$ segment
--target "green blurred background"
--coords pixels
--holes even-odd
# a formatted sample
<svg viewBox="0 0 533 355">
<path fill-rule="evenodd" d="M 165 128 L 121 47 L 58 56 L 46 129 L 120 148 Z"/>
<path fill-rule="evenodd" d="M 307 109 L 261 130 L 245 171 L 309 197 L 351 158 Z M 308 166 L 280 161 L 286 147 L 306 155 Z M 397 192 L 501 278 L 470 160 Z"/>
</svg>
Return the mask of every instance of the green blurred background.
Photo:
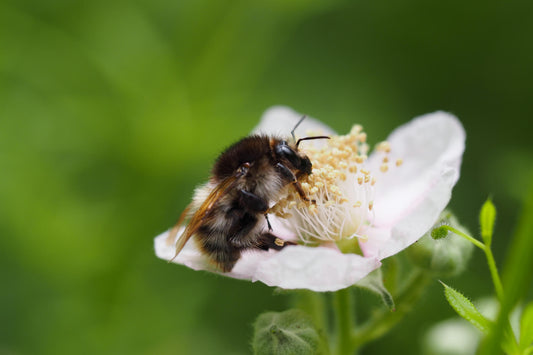
<svg viewBox="0 0 533 355">
<path fill-rule="evenodd" d="M 533 121 L 533 1 L 304 1 L 140 0 L 130 1 L 4 0 L 0 6 L 0 309 L 0 353 L 15 354 L 248 354 L 251 324 L 260 311 L 287 309 L 290 297 L 276 294 L 269 287 L 193 271 L 157 259 L 153 252 L 153 237 L 172 225 L 189 200 L 195 186 L 206 179 L 213 160 L 224 147 L 248 133 L 268 106 L 282 103 L 324 121 L 341 133 L 348 130 L 354 122 L 363 124 L 373 143 L 383 140 L 391 129 L 420 114 L 437 110 L 452 111 L 463 121 L 468 137 L 461 177 L 450 204 L 464 224 L 476 233 L 478 208 L 490 193 L 499 211 L 494 248 L 498 264 L 502 263 L 520 210 L 522 193 L 532 178 L 533 147 L 531 129 Z M 453 315 L 436 281 L 411 315 L 382 340 L 368 346 L 362 354 L 381 354 L 400 349 L 419 354 L 422 333 L 430 324 Z M 477 250 L 467 273 L 447 282 L 474 298 L 492 293 L 490 278 L 482 254 Z"/>
</svg>

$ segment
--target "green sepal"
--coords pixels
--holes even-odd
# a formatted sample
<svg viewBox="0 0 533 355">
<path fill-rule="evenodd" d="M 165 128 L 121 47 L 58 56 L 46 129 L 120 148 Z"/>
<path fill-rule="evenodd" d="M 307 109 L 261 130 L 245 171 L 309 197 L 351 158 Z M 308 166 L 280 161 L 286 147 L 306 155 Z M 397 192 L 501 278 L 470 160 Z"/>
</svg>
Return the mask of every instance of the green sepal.
<svg viewBox="0 0 533 355">
<path fill-rule="evenodd" d="M 483 204 L 480 213 L 479 218 L 480 222 L 481 236 L 485 244 L 490 247 L 492 240 L 493 233 L 496 215 L 496 211 L 495 207 L 490 198 Z"/>
<path fill-rule="evenodd" d="M 252 344 L 253 350 L 255 355 L 272 354 L 318 354 L 320 345 L 320 337 L 310 317 L 301 310 L 293 309 L 282 312 L 267 312 L 259 315 L 254 325 L 254 334 Z"/>
<path fill-rule="evenodd" d="M 530 302 L 526 307 L 523 312 L 521 317 L 520 326 L 520 336 L 519 347 L 522 352 L 526 354 L 526 350 L 529 350 L 530 354 L 533 350 L 533 302 Z"/>
<path fill-rule="evenodd" d="M 380 267 L 369 274 L 353 286 L 364 288 L 378 295 L 381 299 L 385 305 L 391 311 L 395 311 L 395 304 L 392 296 L 384 285 L 382 272 Z"/>
<path fill-rule="evenodd" d="M 471 301 L 459 292 L 448 286 L 441 281 L 441 284 L 444 286 L 445 296 L 448 302 L 453 309 L 463 318 L 469 322 L 484 333 L 484 334 L 488 334 L 490 330 L 492 322 L 483 316 L 477 309 Z"/>
</svg>

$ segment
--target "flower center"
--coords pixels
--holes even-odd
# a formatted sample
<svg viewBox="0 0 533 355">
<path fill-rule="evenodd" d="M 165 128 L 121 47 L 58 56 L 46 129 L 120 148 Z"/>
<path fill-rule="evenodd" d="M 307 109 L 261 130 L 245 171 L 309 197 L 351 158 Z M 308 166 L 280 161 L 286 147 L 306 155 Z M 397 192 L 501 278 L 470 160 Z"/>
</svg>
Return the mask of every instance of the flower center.
<svg viewBox="0 0 533 355">
<path fill-rule="evenodd" d="M 299 239 L 305 243 L 314 243 L 324 241 L 336 241 L 357 237 L 366 240 L 365 231 L 373 222 L 374 187 L 376 180 L 370 171 L 364 168 L 369 147 L 366 141 L 366 135 L 360 125 L 355 125 L 348 135 L 340 136 L 333 136 L 320 148 L 308 147 L 305 152 L 313 164 L 312 174 L 300 180 L 304 192 L 312 202 L 306 202 L 301 199 L 295 190 L 289 187 L 287 195 L 275 204 L 269 211 L 286 220 L 286 227 L 296 233 Z M 385 173 L 388 169 L 390 146 L 386 141 L 377 145 L 376 150 L 384 153 L 383 163 L 379 169 Z M 402 163 L 397 161 L 397 166 Z"/>
</svg>

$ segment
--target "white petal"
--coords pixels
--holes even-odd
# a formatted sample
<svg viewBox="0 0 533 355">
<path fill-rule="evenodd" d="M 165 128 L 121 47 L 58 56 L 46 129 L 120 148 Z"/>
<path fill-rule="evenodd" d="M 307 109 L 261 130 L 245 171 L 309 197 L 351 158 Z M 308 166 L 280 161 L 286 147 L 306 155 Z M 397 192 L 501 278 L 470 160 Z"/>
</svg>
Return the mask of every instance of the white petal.
<svg viewBox="0 0 533 355">
<path fill-rule="evenodd" d="M 195 270 L 208 270 L 225 276 L 254 281 L 261 281 L 267 285 L 290 289 L 309 289 L 315 291 L 333 291 L 353 285 L 382 264 L 375 258 L 365 258 L 361 256 L 352 254 L 343 254 L 335 248 L 323 247 L 312 248 L 301 246 L 289 246 L 280 251 L 258 251 L 253 250 L 245 251 L 233 269 L 230 273 L 220 273 L 211 266 L 205 256 L 201 255 L 193 242 L 189 241 L 178 257 L 173 260 L 174 263 L 183 264 Z M 173 243 L 167 243 L 167 231 L 155 238 L 155 250 L 158 257 L 169 261 L 174 255 L 174 248 Z"/>
<path fill-rule="evenodd" d="M 185 265 L 195 270 L 211 270 L 210 266 L 206 257 L 200 253 L 192 240 L 190 240 L 185 246 L 177 257 L 172 260 L 172 262 Z M 175 254 L 175 246 L 174 242 L 168 242 L 168 231 L 161 234 L 154 239 L 154 246 L 157 257 L 166 260 L 171 260 Z M 183 232 L 184 228 L 181 228 L 177 235 L 179 236 Z"/>
<path fill-rule="evenodd" d="M 264 260 L 256 270 L 253 276 L 253 281 L 258 280 L 270 286 L 276 286 L 286 289 L 309 289 L 315 291 L 334 291 L 351 286 L 379 267 L 381 263 L 375 258 L 365 258 L 359 255 L 351 254 L 343 254 L 337 250 L 325 247 L 319 247 L 289 246 L 278 252 L 272 253 L 270 257 Z"/>
<path fill-rule="evenodd" d="M 303 114 L 298 113 L 290 108 L 283 106 L 273 106 L 264 112 L 259 124 L 253 129 L 252 133 L 259 133 L 284 137 L 291 138 L 291 131 L 300 119 L 302 118 Z M 304 137 L 308 135 L 308 132 L 313 132 L 314 134 L 331 135 L 336 135 L 335 131 L 326 125 L 315 119 L 307 116 L 306 118 L 298 127 L 295 132 L 296 137 Z"/>
<path fill-rule="evenodd" d="M 375 211 L 374 230 L 369 232 L 369 241 L 360 244 L 366 256 L 376 256 L 381 259 L 396 253 L 414 242 L 429 230 L 449 201 L 452 189 L 457 181 L 465 143 L 465 132 L 457 118 L 450 114 L 442 112 L 438 112 L 417 118 L 395 130 L 388 138 L 391 148 L 389 170 L 385 173 L 378 172 L 382 157 L 379 152 L 374 152 L 367 163 L 376 176 L 374 209 Z M 396 167 L 394 162 L 397 157 L 403 160 L 402 166 Z"/>
</svg>

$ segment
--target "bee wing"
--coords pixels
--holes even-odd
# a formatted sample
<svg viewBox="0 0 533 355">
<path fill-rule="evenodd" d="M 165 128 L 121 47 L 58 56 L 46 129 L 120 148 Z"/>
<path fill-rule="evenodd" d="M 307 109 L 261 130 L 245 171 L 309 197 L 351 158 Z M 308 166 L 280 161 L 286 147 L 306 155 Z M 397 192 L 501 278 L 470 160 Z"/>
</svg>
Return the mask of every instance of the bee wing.
<svg viewBox="0 0 533 355">
<path fill-rule="evenodd" d="M 237 173 L 225 179 L 213 189 L 197 211 L 194 213 L 185 229 L 176 242 L 176 252 L 174 256 L 170 261 L 177 257 L 187 242 L 198 230 L 206 216 L 218 200 L 228 191 L 232 188 L 234 184 L 243 174 Z M 180 217 L 178 222 L 169 233 L 168 240 L 173 240 L 178 233 L 179 227 L 191 206 L 189 204 Z"/>
<path fill-rule="evenodd" d="M 170 230 L 166 239 L 166 243 L 170 246 L 170 245 L 175 243 L 175 238 L 178 232 L 180 227 L 185 219 L 190 209 L 191 209 L 192 204 L 191 202 L 184 210 L 180 216 L 177 222 L 171 230 Z"/>
</svg>

